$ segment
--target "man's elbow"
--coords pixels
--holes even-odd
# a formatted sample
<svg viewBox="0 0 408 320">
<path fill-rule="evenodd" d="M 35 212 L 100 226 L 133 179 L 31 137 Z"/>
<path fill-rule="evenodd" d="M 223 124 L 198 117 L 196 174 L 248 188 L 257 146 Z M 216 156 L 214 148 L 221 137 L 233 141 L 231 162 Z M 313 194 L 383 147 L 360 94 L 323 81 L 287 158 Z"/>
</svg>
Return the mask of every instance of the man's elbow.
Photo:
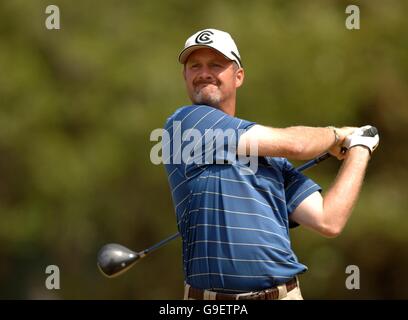
<svg viewBox="0 0 408 320">
<path fill-rule="evenodd" d="M 342 232 L 344 227 L 336 225 L 325 224 L 323 225 L 322 225 L 319 231 L 320 234 L 327 238 L 335 238 L 339 236 Z"/>
</svg>

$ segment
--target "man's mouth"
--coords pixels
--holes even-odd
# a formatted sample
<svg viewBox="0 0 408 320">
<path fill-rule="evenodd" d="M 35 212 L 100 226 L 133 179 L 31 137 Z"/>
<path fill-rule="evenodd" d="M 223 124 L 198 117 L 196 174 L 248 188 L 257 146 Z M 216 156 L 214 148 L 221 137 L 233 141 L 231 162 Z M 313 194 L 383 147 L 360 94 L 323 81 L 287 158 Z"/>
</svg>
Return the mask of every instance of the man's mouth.
<svg viewBox="0 0 408 320">
<path fill-rule="evenodd" d="M 203 83 L 199 83 L 195 85 L 195 89 L 198 90 L 200 90 L 206 87 L 211 85 L 216 86 L 217 86 L 217 84 L 210 82 L 207 82 Z"/>
</svg>

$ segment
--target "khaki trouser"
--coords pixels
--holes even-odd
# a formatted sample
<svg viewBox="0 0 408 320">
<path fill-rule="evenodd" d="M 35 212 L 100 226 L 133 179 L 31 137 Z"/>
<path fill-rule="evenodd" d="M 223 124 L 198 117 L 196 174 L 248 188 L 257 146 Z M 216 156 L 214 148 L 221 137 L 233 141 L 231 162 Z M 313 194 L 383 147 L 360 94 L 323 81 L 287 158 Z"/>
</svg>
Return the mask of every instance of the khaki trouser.
<svg viewBox="0 0 408 320">
<path fill-rule="evenodd" d="M 297 280 L 297 287 L 288 292 L 287 293 L 285 285 L 281 285 L 277 287 L 279 290 L 279 296 L 278 300 L 303 300 L 299 284 L 299 280 L 296 276 Z M 184 289 L 184 300 L 195 300 L 192 298 L 188 298 L 188 291 L 190 286 L 185 284 Z M 203 300 L 213 300 L 214 294 L 210 294 L 214 292 L 208 291 L 207 290 L 208 294 L 206 299 Z"/>
<path fill-rule="evenodd" d="M 303 298 L 298 284 L 298 287 L 297 287 L 293 289 L 289 292 L 288 292 L 286 297 L 281 298 L 280 300 L 303 300 Z"/>
</svg>

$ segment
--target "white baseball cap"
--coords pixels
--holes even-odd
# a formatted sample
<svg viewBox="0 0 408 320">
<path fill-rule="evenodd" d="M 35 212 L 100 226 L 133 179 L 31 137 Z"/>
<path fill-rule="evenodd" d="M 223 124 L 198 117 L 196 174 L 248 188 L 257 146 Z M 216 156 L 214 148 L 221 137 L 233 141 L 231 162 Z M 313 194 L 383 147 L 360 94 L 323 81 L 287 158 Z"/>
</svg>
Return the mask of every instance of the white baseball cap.
<svg viewBox="0 0 408 320">
<path fill-rule="evenodd" d="M 215 29 L 205 29 L 200 31 L 199 31 L 188 38 L 185 44 L 184 48 L 181 52 L 179 56 L 179 62 L 183 64 L 185 63 L 189 55 L 194 51 L 201 48 L 211 48 L 216 50 L 222 54 L 228 59 L 236 62 L 240 68 L 242 67 L 241 58 L 237 46 L 232 38 L 229 33 Z"/>
</svg>

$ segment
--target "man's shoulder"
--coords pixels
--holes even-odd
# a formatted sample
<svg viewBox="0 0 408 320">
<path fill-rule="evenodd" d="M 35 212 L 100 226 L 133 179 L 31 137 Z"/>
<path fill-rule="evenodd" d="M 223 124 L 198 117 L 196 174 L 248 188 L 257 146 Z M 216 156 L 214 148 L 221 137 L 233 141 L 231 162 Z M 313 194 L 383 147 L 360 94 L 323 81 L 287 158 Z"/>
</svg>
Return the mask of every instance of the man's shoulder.
<svg viewBox="0 0 408 320">
<path fill-rule="evenodd" d="M 217 110 L 216 108 L 206 105 L 187 105 L 185 106 L 180 107 L 169 117 L 180 117 L 188 115 L 197 111 L 206 112 L 210 111 Z"/>
<path fill-rule="evenodd" d="M 206 105 L 187 105 L 185 106 L 179 107 L 174 113 L 169 116 L 166 122 L 166 126 L 169 122 L 177 121 L 181 121 L 185 119 L 190 116 L 191 117 L 201 117 L 203 113 L 209 112 L 217 109 L 214 108 Z"/>
<path fill-rule="evenodd" d="M 176 109 L 169 117 L 169 118 L 173 118 L 180 117 L 180 115 L 182 115 L 187 111 L 190 109 L 194 109 L 195 105 L 185 105 Z"/>
</svg>

